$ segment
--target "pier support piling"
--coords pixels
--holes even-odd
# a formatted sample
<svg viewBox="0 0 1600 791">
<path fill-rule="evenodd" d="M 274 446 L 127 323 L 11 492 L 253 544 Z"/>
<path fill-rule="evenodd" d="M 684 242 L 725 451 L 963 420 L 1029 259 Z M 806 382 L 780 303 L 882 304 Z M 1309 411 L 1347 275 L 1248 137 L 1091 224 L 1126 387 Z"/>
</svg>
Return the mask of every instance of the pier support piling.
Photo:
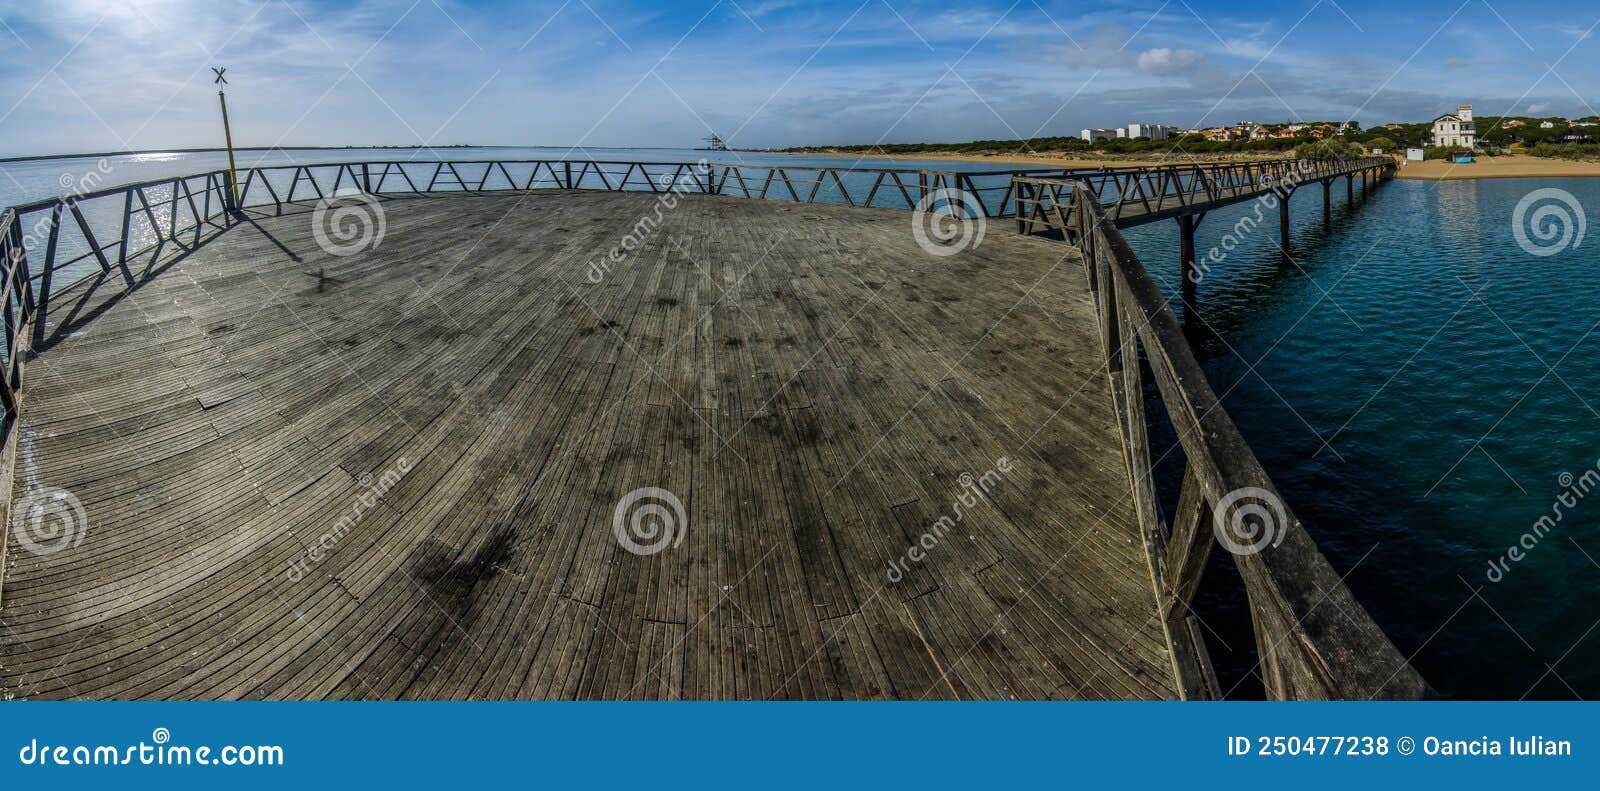
<svg viewBox="0 0 1600 791">
<path fill-rule="evenodd" d="M 1289 199 L 1293 192 L 1286 190 L 1280 196 L 1279 203 L 1280 234 L 1281 246 L 1286 253 L 1290 245 Z"/>
<path fill-rule="evenodd" d="M 1331 180 L 1325 180 L 1322 182 L 1323 192 L 1323 218 L 1325 228 L 1331 227 L 1332 222 L 1331 199 Z"/>
<path fill-rule="evenodd" d="M 1177 217 L 1180 232 L 1181 296 L 1186 319 L 1193 315 L 1196 303 L 1197 284 L 1199 277 L 1196 265 L 1195 248 L 1195 229 L 1204 215 L 1181 215 Z"/>
</svg>

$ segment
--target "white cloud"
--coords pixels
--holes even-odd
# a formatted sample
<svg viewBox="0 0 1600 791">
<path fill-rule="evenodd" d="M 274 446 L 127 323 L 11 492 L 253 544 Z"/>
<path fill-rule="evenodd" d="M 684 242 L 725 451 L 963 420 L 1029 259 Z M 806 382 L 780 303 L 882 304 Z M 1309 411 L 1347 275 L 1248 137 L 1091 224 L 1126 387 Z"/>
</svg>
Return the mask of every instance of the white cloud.
<svg viewBox="0 0 1600 791">
<path fill-rule="evenodd" d="M 1137 64 L 1139 71 L 1149 75 L 1161 76 L 1184 73 L 1194 69 L 1204 58 L 1199 52 L 1192 50 L 1177 50 L 1163 47 L 1151 49 L 1139 54 Z"/>
</svg>

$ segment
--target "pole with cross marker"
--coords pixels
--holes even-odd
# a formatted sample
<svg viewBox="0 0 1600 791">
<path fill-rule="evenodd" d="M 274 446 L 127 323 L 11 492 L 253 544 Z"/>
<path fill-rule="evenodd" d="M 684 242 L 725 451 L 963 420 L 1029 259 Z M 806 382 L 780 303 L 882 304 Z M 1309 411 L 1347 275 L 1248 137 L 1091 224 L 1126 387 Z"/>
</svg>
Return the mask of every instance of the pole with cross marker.
<svg viewBox="0 0 1600 791">
<path fill-rule="evenodd" d="M 218 93 L 224 127 L 224 132 L 229 158 L 230 191 L 229 198 L 233 208 L 237 209 L 239 197 L 235 157 L 228 116 L 225 93 L 222 87 L 228 84 L 225 74 L 226 68 L 212 67 L 216 76 L 214 82 L 219 88 Z"/>
</svg>

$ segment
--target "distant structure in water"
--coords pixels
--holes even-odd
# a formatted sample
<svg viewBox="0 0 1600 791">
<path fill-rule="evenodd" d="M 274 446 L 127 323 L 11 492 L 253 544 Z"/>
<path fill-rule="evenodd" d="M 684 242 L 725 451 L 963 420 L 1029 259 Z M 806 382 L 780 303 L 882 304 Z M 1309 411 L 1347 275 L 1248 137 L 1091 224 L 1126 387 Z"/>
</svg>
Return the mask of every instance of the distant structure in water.
<svg viewBox="0 0 1600 791">
<path fill-rule="evenodd" d="M 728 149 L 723 139 L 714 133 L 703 139 L 709 144 L 696 150 L 723 151 L 727 151 Z"/>
</svg>

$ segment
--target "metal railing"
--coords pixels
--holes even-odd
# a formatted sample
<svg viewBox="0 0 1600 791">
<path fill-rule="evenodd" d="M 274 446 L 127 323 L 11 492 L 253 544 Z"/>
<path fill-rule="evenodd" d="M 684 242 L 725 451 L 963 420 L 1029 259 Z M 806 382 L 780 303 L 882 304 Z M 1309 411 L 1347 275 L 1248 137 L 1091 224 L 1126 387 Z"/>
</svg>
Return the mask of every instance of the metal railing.
<svg viewBox="0 0 1600 791">
<path fill-rule="evenodd" d="M 483 160 L 479 161 L 394 161 L 268 166 L 247 169 L 240 175 L 242 207 L 281 206 L 299 200 L 327 198 L 343 190 L 379 194 L 524 191 L 550 189 L 665 192 L 672 189 L 756 199 L 886 208 L 911 209 L 934 191 L 959 189 L 974 199 L 968 208 L 991 218 L 1010 213 L 1012 181 L 1015 176 L 1059 177 L 1076 171 L 1055 168 L 1029 168 L 965 172 L 888 168 L 717 164 L 709 163 L 542 160 Z"/>
<path fill-rule="evenodd" d="M 1243 584 L 1267 697 L 1275 699 L 1417 698 L 1432 695 L 1428 686 L 1356 600 L 1286 504 L 1212 391 L 1166 299 L 1123 237 L 1110 211 L 1097 200 L 1093 183 L 1080 179 L 1068 190 L 1060 218 L 1067 223 L 1065 236 L 1082 254 L 1099 321 L 1132 494 L 1179 683 L 1186 697 L 1214 697 L 1219 692 L 1191 606 L 1213 547 L 1237 513 L 1213 514 L 1213 509 L 1225 511 L 1243 495 L 1282 507 L 1260 528 L 1270 532 L 1266 545 L 1230 546 Z M 1158 504 L 1146 415 L 1144 364 L 1149 367 L 1162 408 L 1177 434 L 1186 464 L 1173 515 L 1165 521 Z"/>
<path fill-rule="evenodd" d="M 10 233 L 15 242 L 6 261 L 9 268 L 24 273 L 18 286 L 28 308 L 23 319 L 30 321 L 34 346 L 44 345 L 51 298 L 88 280 L 118 278 L 131 288 L 136 278 L 128 264 L 147 255 L 153 264 L 168 247 L 190 252 L 210 235 L 230 227 L 233 204 L 227 171 L 214 172 L 136 183 L 33 202 L 11 209 Z"/>
<path fill-rule="evenodd" d="M 1069 215 L 1073 202 L 1062 195 L 1078 186 L 1094 193 L 1102 210 L 1119 229 L 1236 203 L 1274 191 L 1292 190 L 1300 185 L 1369 173 L 1392 172 L 1396 166 L 1392 157 L 1319 160 L 1272 160 L 1244 163 L 1201 164 L 1164 167 L 1071 172 L 1054 176 L 1020 175 L 1013 189 L 1019 232 L 1032 233 L 1049 230 L 1061 232 L 1074 227 L 1075 219 Z"/>
<path fill-rule="evenodd" d="M 26 255 L 21 227 L 15 210 L 8 208 L 0 212 L 0 271 L 3 280 L 3 308 L 5 325 L 4 346 L 0 351 L 4 372 L 0 379 L 0 405 L 4 410 L 3 423 L 0 423 L 0 438 L 9 430 L 11 422 L 17 415 L 17 391 L 20 387 L 23 359 L 26 353 L 26 328 L 33 310 L 32 291 L 28 277 Z"/>
</svg>

